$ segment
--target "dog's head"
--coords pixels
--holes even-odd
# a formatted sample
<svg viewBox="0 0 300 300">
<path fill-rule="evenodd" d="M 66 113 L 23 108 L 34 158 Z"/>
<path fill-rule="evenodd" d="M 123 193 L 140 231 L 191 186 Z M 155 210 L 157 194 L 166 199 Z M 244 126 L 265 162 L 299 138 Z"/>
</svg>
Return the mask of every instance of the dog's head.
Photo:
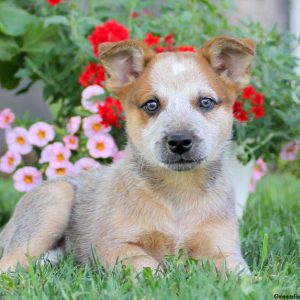
<svg viewBox="0 0 300 300">
<path fill-rule="evenodd" d="M 197 53 L 187 52 L 170 52 L 155 54 L 140 41 L 134 40 L 129 40 L 116 43 L 105 43 L 100 46 L 101 60 L 106 71 L 106 87 L 121 99 L 126 115 L 129 141 L 148 163 L 161 166 L 172 170 L 181 171 L 194 169 L 204 161 L 215 160 L 221 153 L 231 136 L 232 125 L 233 121 L 232 107 L 238 93 L 243 88 L 249 83 L 250 71 L 250 65 L 254 54 L 255 44 L 251 39 L 235 39 L 227 37 L 218 37 L 205 44 Z"/>
</svg>

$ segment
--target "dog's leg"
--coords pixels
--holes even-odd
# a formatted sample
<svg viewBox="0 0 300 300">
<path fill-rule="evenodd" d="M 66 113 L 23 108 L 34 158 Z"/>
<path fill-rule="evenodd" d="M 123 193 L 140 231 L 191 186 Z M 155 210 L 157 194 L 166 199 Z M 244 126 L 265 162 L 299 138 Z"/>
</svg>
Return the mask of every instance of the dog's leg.
<svg viewBox="0 0 300 300">
<path fill-rule="evenodd" d="M 249 269 L 241 254 L 237 223 L 234 219 L 229 218 L 227 219 L 213 219 L 208 221 L 201 225 L 198 232 L 189 239 L 187 243 L 187 250 L 190 257 L 197 258 L 207 258 L 215 262 L 217 269 L 221 271 L 223 264 L 228 271 L 247 273 L 250 273 Z"/>
<path fill-rule="evenodd" d="M 62 238 L 67 227 L 69 219 L 74 191 L 72 185 L 63 181 L 55 181 L 46 183 L 36 188 L 28 193 L 21 199 L 11 219 L 0 236 L 0 244 L 3 248 L 3 255 L 0 261 L 0 271 L 13 270 L 19 262 L 24 267 L 27 267 L 29 257 L 35 259 L 48 250 L 52 249 Z"/>
<path fill-rule="evenodd" d="M 133 266 L 135 272 L 139 272 L 143 270 L 143 268 L 148 267 L 155 271 L 159 269 L 159 262 L 154 258 L 150 256 L 140 247 L 136 245 L 127 243 L 122 245 L 122 246 L 117 248 L 116 250 L 112 250 L 108 251 L 103 255 L 99 255 L 100 262 L 101 260 L 108 269 L 112 269 L 118 261 L 124 263 L 124 264 Z"/>
</svg>

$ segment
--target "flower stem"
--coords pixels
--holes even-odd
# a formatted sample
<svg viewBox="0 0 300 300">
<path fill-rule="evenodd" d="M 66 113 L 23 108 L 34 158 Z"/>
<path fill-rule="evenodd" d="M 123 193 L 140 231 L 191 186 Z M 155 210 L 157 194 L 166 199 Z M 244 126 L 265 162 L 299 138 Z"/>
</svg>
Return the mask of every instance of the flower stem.
<svg viewBox="0 0 300 300">
<path fill-rule="evenodd" d="M 93 18 L 95 15 L 95 1 L 94 0 L 90 0 L 89 2 L 90 6 L 90 14 Z"/>
</svg>

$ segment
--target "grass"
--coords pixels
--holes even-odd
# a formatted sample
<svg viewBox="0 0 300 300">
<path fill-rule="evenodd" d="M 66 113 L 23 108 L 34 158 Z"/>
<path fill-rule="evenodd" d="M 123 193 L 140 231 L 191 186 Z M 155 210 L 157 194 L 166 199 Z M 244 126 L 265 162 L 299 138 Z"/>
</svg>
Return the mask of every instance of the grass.
<svg viewBox="0 0 300 300">
<path fill-rule="evenodd" d="M 0 298 L 7 299 L 132 299 L 259 299 L 273 299 L 273 294 L 288 295 L 300 294 L 300 244 L 299 240 L 300 230 L 299 214 L 300 208 L 300 181 L 288 175 L 269 175 L 259 183 L 257 191 L 249 200 L 245 215 L 241 224 L 241 230 L 242 250 L 254 276 L 240 278 L 231 273 L 227 278 L 220 274 L 215 274 L 208 263 L 198 264 L 192 259 L 184 263 L 173 257 L 167 259 L 168 270 L 161 277 L 156 277 L 146 268 L 137 280 L 129 269 L 118 267 L 111 273 L 104 272 L 100 266 L 92 267 L 84 267 L 75 264 L 71 255 L 54 267 L 50 266 L 30 265 L 28 272 L 18 268 L 17 273 L 9 275 L 5 274 L 0 275 Z M 9 188 L 10 182 L 0 182 L 0 209 L 5 208 L 7 213 L 15 202 L 17 195 Z M 1 220 L 7 217 L 5 213 Z"/>
</svg>

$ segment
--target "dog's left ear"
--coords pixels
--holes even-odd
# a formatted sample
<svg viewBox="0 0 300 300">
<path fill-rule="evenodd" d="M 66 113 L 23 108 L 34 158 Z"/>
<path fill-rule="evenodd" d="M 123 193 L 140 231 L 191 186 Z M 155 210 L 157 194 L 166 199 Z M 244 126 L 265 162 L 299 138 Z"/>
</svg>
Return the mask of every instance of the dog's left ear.
<svg viewBox="0 0 300 300">
<path fill-rule="evenodd" d="M 131 83 L 136 79 L 137 79 L 142 72 L 145 66 L 151 59 L 155 54 L 152 50 L 147 47 L 142 41 L 136 40 L 127 40 L 119 42 L 114 43 L 112 42 L 104 43 L 99 46 L 100 60 L 104 67 L 106 73 L 105 86 L 112 92 L 118 95 L 118 94 L 122 88 Z"/>
<path fill-rule="evenodd" d="M 250 67 L 253 57 L 255 53 L 255 42 L 251 39 L 237 39 L 229 37 L 217 37 L 206 43 L 200 51 L 203 56 L 210 64 L 215 71 L 225 83 L 234 85 L 236 89 L 240 90 L 249 84 L 250 78 Z"/>
</svg>

